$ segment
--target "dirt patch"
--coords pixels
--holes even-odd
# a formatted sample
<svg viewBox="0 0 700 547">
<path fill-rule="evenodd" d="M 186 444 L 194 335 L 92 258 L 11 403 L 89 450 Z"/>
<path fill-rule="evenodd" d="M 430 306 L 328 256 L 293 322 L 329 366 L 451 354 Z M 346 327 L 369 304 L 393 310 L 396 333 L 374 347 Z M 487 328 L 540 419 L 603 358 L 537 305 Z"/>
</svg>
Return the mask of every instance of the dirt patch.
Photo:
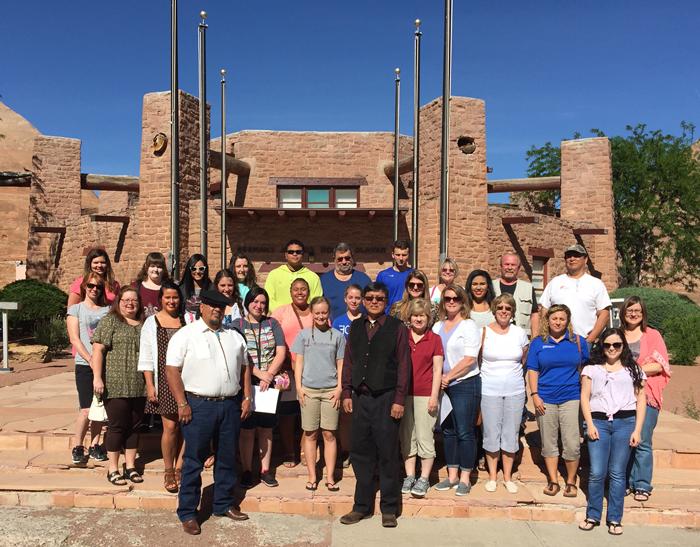
<svg viewBox="0 0 700 547">
<path fill-rule="evenodd" d="M 0 374 L 0 387 L 15 385 L 25 382 L 39 379 L 61 373 L 73 371 L 75 367 L 74 359 L 70 356 L 55 359 L 48 363 L 44 363 L 39 360 L 31 360 L 20 362 L 10 359 L 10 367 L 13 368 L 13 372 Z"/>
<path fill-rule="evenodd" d="M 700 366 L 672 366 L 672 374 L 671 379 L 664 392 L 664 410 L 697 419 L 699 416 L 691 416 L 694 407 L 700 413 Z"/>
</svg>

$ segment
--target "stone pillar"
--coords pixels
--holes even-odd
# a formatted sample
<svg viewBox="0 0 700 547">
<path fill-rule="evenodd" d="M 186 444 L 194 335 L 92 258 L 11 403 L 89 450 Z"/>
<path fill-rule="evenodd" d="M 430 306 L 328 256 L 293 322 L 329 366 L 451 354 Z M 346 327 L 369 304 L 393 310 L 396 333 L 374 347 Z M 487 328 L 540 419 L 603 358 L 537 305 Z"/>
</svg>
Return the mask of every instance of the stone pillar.
<svg viewBox="0 0 700 547">
<path fill-rule="evenodd" d="M 616 256 L 616 243 L 612 181 L 610 140 L 605 137 L 561 141 L 561 218 L 573 222 L 586 221 L 595 227 L 607 229 L 607 233 L 603 235 L 585 235 L 576 237 L 589 251 L 589 268 L 592 274 L 600 277 L 610 292 L 618 286 L 618 274 Z"/>
<path fill-rule="evenodd" d="M 488 229 L 487 206 L 485 104 L 483 100 L 461 97 L 452 97 L 450 103 L 450 142 L 448 152 L 450 179 L 449 188 L 448 255 L 457 261 L 461 271 L 458 281 L 462 284 L 471 269 L 488 268 Z M 439 255 L 441 140 L 441 119 L 442 99 L 437 99 L 421 108 L 420 191 L 419 199 L 420 215 L 420 231 L 419 248 L 421 267 L 428 275 L 432 283 L 437 280 Z"/>
</svg>

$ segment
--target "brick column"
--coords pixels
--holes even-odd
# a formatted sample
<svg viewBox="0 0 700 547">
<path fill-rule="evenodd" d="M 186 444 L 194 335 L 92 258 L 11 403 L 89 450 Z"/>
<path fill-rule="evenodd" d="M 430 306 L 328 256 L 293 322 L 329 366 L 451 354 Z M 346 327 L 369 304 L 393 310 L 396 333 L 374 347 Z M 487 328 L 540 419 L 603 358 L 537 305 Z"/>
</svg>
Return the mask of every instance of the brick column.
<svg viewBox="0 0 700 547">
<path fill-rule="evenodd" d="M 608 138 L 599 137 L 566 141 L 561 141 L 561 218 L 571 222 L 586 221 L 594 224 L 596 228 L 607 228 L 607 235 L 597 235 L 578 236 L 589 252 L 589 268 L 592 274 L 600 276 L 609 291 L 618 286 L 618 274 L 616 258 L 616 242 L 614 218 L 610 143 Z"/>
<path fill-rule="evenodd" d="M 463 283 L 469 270 L 488 267 L 488 232 L 486 166 L 485 107 L 484 100 L 461 97 L 452 97 L 450 103 L 450 140 L 448 152 L 449 181 L 448 255 L 457 261 L 461 271 L 458 281 Z M 421 108 L 420 159 L 420 231 L 419 248 L 421 267 L 429 276 L 431 283 L 437 280 L 439 253 L 439 227 L 441 148 L 441 121 L 442 99 L 437 99 Z M 474 153 L 466 154 L 459 148 L 467 149 L 466 143 L 474 143 Z"/>
</svg>

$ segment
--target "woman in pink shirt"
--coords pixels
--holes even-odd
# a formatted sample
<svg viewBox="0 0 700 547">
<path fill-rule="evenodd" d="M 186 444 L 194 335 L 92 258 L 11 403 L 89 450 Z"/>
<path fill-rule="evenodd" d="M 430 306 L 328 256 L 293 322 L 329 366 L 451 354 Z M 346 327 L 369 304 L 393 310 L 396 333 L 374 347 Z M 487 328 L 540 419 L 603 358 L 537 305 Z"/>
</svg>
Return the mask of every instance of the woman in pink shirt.
<svg viewBox="0 0 700 547">
<path fill-rule="evenodd" d="M 111 262 L 108 255 L 104 249 L 98 248 L 93 248 L 88 253 L 85 259 L 83 275 L 76 278 L 70 285 L 67 305 L 68 307 L 81 302 L 81 286 L 85 277 L 90 274 L 93 273 L 101 277 L 104 283 L 104 294 L 107 305 L 111 305 L 120 289 L 120 285 L 114 278 Z"/>
<path fill-rule="evenodd" d="M 647 403 L 645 418 L 642 430 L 642 441 L 633 451 L 628 468 L 628 485 L 629 493 L 633 492 L 635 501 L 647 501 L 652 491 L 653 457 L 652 437 L 656 426 L 663 399 L 662 394 L 669 381 L 671 372 L 667 350 L 661 334 L 647 324 L 647 307 L 638 296 L 630 296 L 625 301 L 620 311 L 620 317 L 626 340 L 637 363 L 643 370 L 647 377 L 645 388 Z"/>
</svg>

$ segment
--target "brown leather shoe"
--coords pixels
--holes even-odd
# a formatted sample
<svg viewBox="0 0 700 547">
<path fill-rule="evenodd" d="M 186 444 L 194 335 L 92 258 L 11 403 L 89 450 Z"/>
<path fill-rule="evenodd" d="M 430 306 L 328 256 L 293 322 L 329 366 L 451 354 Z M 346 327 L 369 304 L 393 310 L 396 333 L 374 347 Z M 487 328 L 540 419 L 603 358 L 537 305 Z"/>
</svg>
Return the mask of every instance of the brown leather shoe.
<svg viewBox="0 0 700 547">
<path fill-rule="evenodd" d="M 190 519 L 182 522 L 183 531 L 190 535 L 198 535 L 202 532 L 199 524 L 196 519 Z"/>
<path fill-rule="evenodd" d="M 243 521 L 249 519 L 249 515 L 240 511 L 233 507 L 231 507 L 224 513 L 220 514 L 216 514 L 215 516 L 228 518 L 235 521 Z"/>
<path fill-rule="evenodd" d="M 365 514 L 356 511 L 352 511 L 340 517 L 340 523 L 348 525 L 357 523 L 364 519 L 371 517 L 371 514 Z"/>
<path fill-rule="evenodd" d="M 392 528 L 397 527 L 397 519 L 395 515 L 393 514 L 382 514 L 382 526 L 386 528 Z"/>
</svg>

